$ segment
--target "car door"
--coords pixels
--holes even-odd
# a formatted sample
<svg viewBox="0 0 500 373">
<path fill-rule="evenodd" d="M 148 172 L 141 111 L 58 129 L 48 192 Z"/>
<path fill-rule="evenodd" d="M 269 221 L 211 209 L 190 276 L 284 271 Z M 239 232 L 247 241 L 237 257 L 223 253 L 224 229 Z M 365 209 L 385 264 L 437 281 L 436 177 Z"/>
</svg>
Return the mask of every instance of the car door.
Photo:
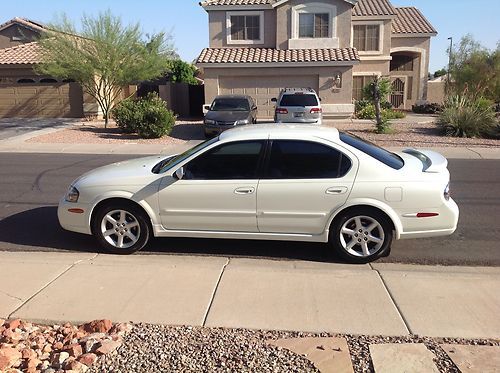
<svg viewBox="0 0 500 373">
<path fill-rule="evenodd" d="M 162 183 L 159 190 L 159 202 L 162 225 L 167 229 L 178 230 L 250 232 L 257 232 L 256 211 L 256 191 L 258 182 L 257 175 L 264 151 L 266 141 L 237 141 L 223 144 L 213 147 L 184 165 L 184 176 L 180 181 L 168 176 Z"/>
<path fill-rule="evenodd" d="M 257 201 L 257 216 L 259 231 L 263 233 L 289 233 L 317 235 L 323 232 L 333 211 L 345 203 L 353 186 L 357 167 L 357 160 L 331 146 L 312 141 L 294 140 L 273 140 L 270 146 L 270 150 L 264 175 L 258 186 Z"/>
</svg>

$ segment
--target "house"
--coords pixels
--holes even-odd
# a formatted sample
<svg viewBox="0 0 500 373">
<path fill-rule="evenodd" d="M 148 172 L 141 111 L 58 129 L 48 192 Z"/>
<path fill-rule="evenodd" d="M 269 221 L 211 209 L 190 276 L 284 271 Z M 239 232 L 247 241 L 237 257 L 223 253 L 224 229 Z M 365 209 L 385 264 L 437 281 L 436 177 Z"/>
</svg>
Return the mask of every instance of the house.
<svg viewBox="0 0 500 373">
<path fill-rule="evenodd" d="M 273 118 L 274 107 L 271 101 L 283 87 L 310 87 L 315 89 L 321 98 L 325 117 L 350 116 L 354 110 L 354 101 L 361 99 L 363 86 L 367 84 L 374 75 L 390 77 L 394 89 L 390 99 L 395 108 L 410 109 L 415 102 L 426 100 L 430 39 L 438 33 L 417 8 L 411 7 L 396 8 L 387 0 L 207 0 L 199 3 L 208 14 L 210 47 L 203 50 L 197 60 L 198 67 L 203 69 L 205 78 L 205 101 L 209 104 L 217 94 L 247 94 L 253 96 L 258 105 L 260 118 Z"/>
<path fill-rule="evenodd" d="M 40 76 L 35 71 L 35 66 L 41 62 L 41 49 L 37 41 L 43 33 L 49 30 L 40 23 L 17 17 L 0 25 L 0 118 L 10 118 L 15 117 L 32 118 L 41 117 L 45 118 L 74 117 L 74 118 L 97 115 L 98 107 L 94 99 L 83 93 L 82 88 L 76 83 L 47 76 Z"/>
</svg>

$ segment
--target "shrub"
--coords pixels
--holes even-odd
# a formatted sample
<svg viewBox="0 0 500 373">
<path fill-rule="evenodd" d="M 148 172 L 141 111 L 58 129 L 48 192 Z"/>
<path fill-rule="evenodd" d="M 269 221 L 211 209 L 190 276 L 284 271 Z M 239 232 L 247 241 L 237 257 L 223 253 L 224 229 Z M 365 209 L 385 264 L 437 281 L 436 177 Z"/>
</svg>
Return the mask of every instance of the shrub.
<svg viewBox="0 0 500 373">
<path fill-rule="evenodd" d="M 447 136 L 462 137 L 488 137 L 493 136 L 498 124 L 493 107 L 486 104 L 484 100 L 473 98 L 467 95 L 456 95 L 448 98 L 441 113 L 437 123 L 441 126 Z"/>
<path fill-rule="evenodd" d="M 375 112 L 375 105 L 367 101 L 356 101 L 356 117 L 359 119 L 364 119 L 375 120 L 376 117 Z M 395 110 L 392 109 L 392 105 L 386 101 L 381 105 L 381 113 L 385 120 L 399 119 L 403 118 L 407 115 L 404 112 Z"/>
<path fill-rule="evenodd" d="M 156 93 L 149 93 L 145 98 L 129 99 L 124 100 L 117 105 L 113 111 L 113 116 L 117 123 L 118 127 L 122 129 L 125 133 L 130 133 L 137 132 L 140 137 L 147 138 L 158 138 L 170 133 L 175 123 L 176 118 L 173 112 L 167 109 L 166 104 Z"/>
<path fill-rule="evenodd" d="M 415 105 L 412 106 L 412 110 L 414 113 L 421 114 L 436 114 L 442 111 L 442 106 L 436 103 L 427 103 L 423 104 Z"/>
<path fill-rule="evenodd" d="M 115 106 L 112 111 L 112 116 L 116 122 L 118 127 L 125 133 L 132 133 L 136 132 L 136 128 L 139 118 L 136 101 L 132 99 L 128 98 L 128 99 L 123 100 Z"/>
<path fill-rule="evenodd" d="M 360 110 L 356 112 L 356 117 L 359 119 L 371 119 L 371 120 L 375 119 L 375 107 L 374 105 L 369 103 L 368 105 L 360 107 Z"/>
</svg>

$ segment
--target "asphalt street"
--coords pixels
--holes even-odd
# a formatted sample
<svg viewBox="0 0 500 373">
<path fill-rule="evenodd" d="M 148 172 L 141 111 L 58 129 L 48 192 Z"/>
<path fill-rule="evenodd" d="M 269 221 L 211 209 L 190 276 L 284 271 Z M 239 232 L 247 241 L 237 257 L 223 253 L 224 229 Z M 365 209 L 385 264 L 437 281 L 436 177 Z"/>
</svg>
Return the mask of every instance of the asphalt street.
<svg viewBox="0 0 500 373">
<path fill-rule="evenodd" d="M 58 201 L 65 192 L 70 182 L 83 173 L 96 167 L 136 156 L 45 154 L 0 154 L 0 251 L 54 251 L 101 252 L 93 237 L 63 231 L 57 221 L 56 210 Z M 452 175 L 452 195 L 459 205 L 461 214 L 458 230 L 452 237 L 399 241 L 394 242 L 391 255 L 381 262 L 453 265 L 477 265 L 500 266 L 500 160 L 450 160 L 449 168 Z M 204 239 L 157 238 L 139 255 L 157 254 L 179 254 L 209 256 L 268 258 L 283 260 L 301 260 L 327 262 L 339 261 L 327 245 L 309 243 Z"/>
</svg>

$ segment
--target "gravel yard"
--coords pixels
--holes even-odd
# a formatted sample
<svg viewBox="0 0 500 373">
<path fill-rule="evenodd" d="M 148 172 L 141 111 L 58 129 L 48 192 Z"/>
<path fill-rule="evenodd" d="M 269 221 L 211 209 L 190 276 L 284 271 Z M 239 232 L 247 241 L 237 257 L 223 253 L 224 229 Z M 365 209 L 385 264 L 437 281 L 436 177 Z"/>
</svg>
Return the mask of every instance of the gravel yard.
<svg viewBox="0 0 500 373">
<path fill-rule="evenodd" d="M 369 352 L 369 345 L 383 343 L 422 343 L 436 355 L 435 363 L 441 372 L 460 372 L 456 366 L 440 346 L 441 343 L 472 345 L 500 345 L 500 341 L 481 340 L 445 339 L 421 338 L 416 336 L 398 337 L 377 337 L 289 332 L 254 331 L 250 330 L 190 327 L 179 327 L 137 324 L 126 337 L 117 354 L 103 356 L 92 368 L 91 372 L 142 372 L 165 371 L 200 372 L 314 372 L 318 371 L 306 357 L 298 355 L 285 349 L 269 345 L 265 342 L 273 339 L 317 336 L 324 337 L 333 336 L 346 338 L 355 372 L 373 372 L 373 367 Z"/>
<path fill-rule="evenodd" d="M 343 121 L 337 120 L 326 120 L 324 125 L 335 127 L 340 130 L 347 131 L 382 146 L 393 147 L 490 147 L 500 147 L 500 140 L 486 139 L 455 138 L 442 136 L 439 129 L 434 123 L 413 116 L 409 116 L 403 120 L 395 122 L 392 127 L 395 133 L 389 134 L 378 134 L 374 132 L 375 125 L 366 121 L 348 120 Z M 158 139 L 140 139 L 136 134 L 124 134 L 111 122 L 106 130 L 102 122 L 80 122 L 68 128 L 48 134 L 42 135 L 29 139 L 28 142 L 41 143 L 65 143 L 72 144 L 77 143 L 92 144 L 179 144 L 191 140 L 204 140 L 203 126 L 201 121 L 177 121 L 171 135 Z"/>
</svg>

